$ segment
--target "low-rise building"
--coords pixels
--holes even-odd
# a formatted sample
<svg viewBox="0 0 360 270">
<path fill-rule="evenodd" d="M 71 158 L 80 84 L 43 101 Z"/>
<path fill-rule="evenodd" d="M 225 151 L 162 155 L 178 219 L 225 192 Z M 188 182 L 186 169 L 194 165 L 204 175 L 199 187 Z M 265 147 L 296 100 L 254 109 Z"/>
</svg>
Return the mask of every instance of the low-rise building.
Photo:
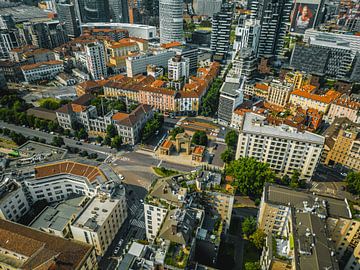
<svg viewBox="0 0 360 270">
<path fill-rule="evenodd" d="M 295 128 L 285 124 L 278 126 L 269 124 L 264 117 L 251 112 L 246 114 L 240 131 L 236 155 L 237 159 L 243 157 L 253 157 L 262 162 L 268 163 L 275 172 L 282 174 L 291 174 L 298 169 L 302 178 L 309 180 L 313 174 L 319 160 L 324 143 L 324 137 L 307 131 L 302 132 Z"/>
<path fill-rule="evenodd" d="M 40 80 L 49 80 L 53 79 L 60 73 L 64 71 L 63 63 L 62 61 L 54 60 L 53 61 L 41 62 L 34 64 L 25 65 L 21 66 L 21 68 L 24 78 L 26 82 L 32 82 Z"/>
<path fill-rule="evenodd" d="M 267 99 L 266 99 L 269 103 L 274 104 L 278 106 L 284 107 L 288 102 L 290 97 L 290 93 L 291 93 L 293 89 L 292 85 L 285 82 L 282 82 L 274 80 L 270 83 Z"/>
<path fill-rule="evenodd" d="M 360 124 L 360 102 L 354 101 L 356 100 L 351 100 L 350 97 L 341 97 L 333 102 L 330 107 L 327 117 L 328 117 L 330 122 L 333 122 L 336 118 L 340 118 L 345 117 L 352 121 L 352 122 Z"/>
</svg>

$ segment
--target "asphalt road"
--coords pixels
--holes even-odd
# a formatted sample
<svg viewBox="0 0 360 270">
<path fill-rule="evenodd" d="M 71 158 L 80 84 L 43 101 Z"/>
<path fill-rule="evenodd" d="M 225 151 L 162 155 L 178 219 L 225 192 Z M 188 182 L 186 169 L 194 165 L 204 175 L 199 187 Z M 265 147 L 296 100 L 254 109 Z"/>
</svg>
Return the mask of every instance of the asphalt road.
<svg viewBox="0 0 360 270">
<path fill-rule="evenodd" d="M 47 143 L 51 143 L 54 137 L 58 135 L 54 134 L 54 135 L 51 134 L 46 132 L 40 131 L 26 127 L 19 126 L 7 123 L 0 121 L 0 127 L 3 128 L 7 128 L 15 132 L 23 134 L 26 137 L 37 137 L 43 139 L 45 139 Z M 106 156 L 110 154 L 115 154 L 116 150 L 108 148 L 104 146 L 95 145 L 84 142 L 80 145 L 75 144 L 79 141 L 73 139 L 67 138 L 63 136 L 65 145 L 78 148 L 82 150 L 85 150 L 91 153 L 93 152 L 102 155 Z"/>
</svg>

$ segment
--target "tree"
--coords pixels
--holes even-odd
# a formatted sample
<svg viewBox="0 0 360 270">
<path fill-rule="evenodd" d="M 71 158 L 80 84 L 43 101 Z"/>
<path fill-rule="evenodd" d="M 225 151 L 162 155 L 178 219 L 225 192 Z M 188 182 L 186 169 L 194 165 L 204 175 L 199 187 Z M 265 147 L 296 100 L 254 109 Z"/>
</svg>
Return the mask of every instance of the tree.
<svg viewBox="0 0 360 270">
<path fill-rule="evenodd" d="M 297 170 L 295 170 L 290 178 L 289 186 L 293 188 L 305 188 L 306 184 L 305 181 L 300 179 L 300 172 Z"/>
<path fill-rule="evenodd" d="M 201 115 L 206 116 L 214 116 L 217 111 L 219 102 L 220 90 L 222 84 L 222 80 L 218 78 L 214 80 L 210 88 L 205 95 L 202 100 L 201 113 Z"/>
<path fill-rule="evenodd" d="M 228 164 L 229 163 L 235 159 L 235 153 L 233 149 L 229 148 L 227 148 L 221 155 L 221 159 L 222 159 L 224 163 Z"/>
<path fill-rule="evenodd" d="M 245 265 L 245 270 L 260 270 L 261 268 L 259 262 L 246 262 Z"/>
<path fill-rule="evenodd" d="M 81 139 L 87 139 L 88 137 L 88 135 L 84 127 L 79 128 L 81 129 L 75 131 L 75 134 L 74 134 L 76 138 Z"/>
<path fill-rule="evenodd" d="M 225 141 L 227 145 L 228 148 L 236 149 L 238 139 L 238 135 L 235 130 L 230 130 L 226 135 L 225 137 Z"/>
<path fill-rule="evenodd" d="M 242 223 L 242 231 L 245 237 L 248 238 L 249 238 L 249 236 L 253 234 L 256 230 L 257 223 L 256 218 L 252 217 L 246 217 Z"/>
<path fill-rule="evenodd" d="M 117 135 L 114 137 L 113 138 L 111 142 L 111 147 L 116 149 L 119 150 L 122 144 L 122 137 L 118 135 Z"/>
<path fill-rule="evenodd" d="M 157 130 L 161 130 L 160 129 L 164 121 L 164 118 L 162 114 L 155 113 L 154 116 L 154 118 L 146 122 L 142 131 L 142 141 L 144 142 L 150 139 Z"/>
<path fill-rule="evenodd" d="M 259 250 L 260 250 L 264 247 L 265 243 L 265 241 L 266 235 L 264 231 L 260 229 L 257 229 L 250 237 L 250 242 Z"/>
<path fill-rule="evenodd" d="M 199 145 L 207 146 L 208 140 L 206 133 L 203 131 L 196 131 L 193 136 L 192 139 L 192 144 Z"/>
<path fill-rule="evenodd" d="M 55 146 L 60 147 L 65 144 L 64 141 L 64 139 L 63 138 L 59 136 L 55 136 L 54 138 L 53 136 L 52 144 Z"/>
<path fill-rule="evenodd" d="M 185 131 L 183 127 L 176 127 L 170 131 L 171 139 L 174 140 L 175 140 L 176 136 L 177 135 L 184 132 Z"/>
<path fill-rule="evenodd" d="M 260 197 L 262 193 L 263 187 L 266 182 L 273 182 L 275 179 L 275 174 L 270 168 L 268 164 L 257 161 L 255 158 L 244 157 L 233 161 L 229 163 L 225 171 L 227 176 L 228 175 L 232 176 L 235 180 L 233 183 L 238 189 L 242 194 L 244 194 L 255 197 Z"/>
<path fill-rule="evenodd" d="M 96 139 L 97 142 L 100 143 L 104 140 L 103 139 L 101 136 L 97 136 Z"/>
<path fill-rule="evenodd" d="M 115 137 L 117 135 L 117 131 L 115 126 L 112 124 L 108 126 L 107 127 L 106 132 L 108 137 L 109 136 L 111 138 Z"/>
<path fill-rule="evenodd" d="M 354 172 L 352 171 L 351 173 L 350 171 L 346 177 L 345 181 L 347 182 L 347 187 L 348 191 L 355 195 L 360 195 L 360 172 Z"/>
<path fill-rule="evenodd" d="M 45 99 L 41 99 L 39 102 L 41 108 L 45 108 L 51 110 L 55 110 L 59 108 L 62 104 L 60 100 L 53 98 L 43 98 Z"/>
<path fill-rule="evenodd" d="M 109 145 L 110 147 L 111 143 L 111 137 L 107 136 L 104 138 L 104 143 L 105 145 Z"/>
</svg>

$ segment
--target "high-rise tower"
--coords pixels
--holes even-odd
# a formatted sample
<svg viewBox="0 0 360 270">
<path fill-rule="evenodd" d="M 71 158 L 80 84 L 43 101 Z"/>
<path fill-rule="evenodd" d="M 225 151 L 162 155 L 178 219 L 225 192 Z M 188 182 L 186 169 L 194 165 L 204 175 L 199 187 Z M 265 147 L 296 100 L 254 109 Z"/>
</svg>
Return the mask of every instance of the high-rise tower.
<svg viewBox="0 0 360 270">
<path fill-rule="evenodd" d="M 159 0 L 159 9 L 160 31 L 160 43 L 167 43 L 175 41 L 179 42 L 183 42 L 184 38 L 183 33 L 183 0 Z"/>
</svg>

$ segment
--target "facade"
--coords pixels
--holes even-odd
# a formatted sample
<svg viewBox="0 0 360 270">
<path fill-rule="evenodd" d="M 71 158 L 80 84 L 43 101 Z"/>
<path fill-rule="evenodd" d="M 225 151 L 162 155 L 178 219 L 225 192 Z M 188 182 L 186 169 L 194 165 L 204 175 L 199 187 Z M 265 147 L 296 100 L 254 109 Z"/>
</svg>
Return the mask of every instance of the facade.
<svg viewBox="0 0 360 270">
<path fill-rule="evenodd" d="M 239 17 L 238 24 L 235 29 L 235 38 L 233 46 L 233 51 L 238 51 L 243 48 L 249 48 L 257 55 L 258 46 L 260 33 L 260 24 L 258 20 L 252 19 L 245 15 L 240 15 Z"/>
<path fill-rule="evenodd" d="M 78 37 L 80 34 L 80 29 L 77 21 L 76 14 L 75 5 L 69 1 L 63 0 L 56 4 L 57 13 L 59 18 L 59 21 L 64 24 L 64 27 L 66 32 L 68 36 L 73 37 Z"/>
<path fill-rule="evenodd" d="M 218 118 L 220 122 L 225 124 L 227 125 L 231 124 L 233 111 L 243 102 L 243 93 L 241 89 L 241 84 L 237 83 L 224 82 L 220 90 L 219 106 L 218 111 Z"/>
<path fill-rule="evenodd" d="M 76 1 L 77 5 L 77 8 L 78 16 L 80 19 L 81 24 L 85 23 L 94 22 L 109 22 L 110 18 L 109 9 L 109 2 L 107 1 L 100 1 L 82 0 L 78 0 Z"/>
<path fill-rule="evenodd" d="M 240 80 L 245 80 L 243 81 L 248 82 L 252 80 L 256 71 L 257 67 L 257 59 L 252 49 L 250 48 L 243 48 L 238 51 L 237 52 L 232 62 L 232 68 L 228 73 L 227 78 L 232 78 Z"/>
<path fill-rule="evenodd" d="M 296 89 L 291 93 L 290 98 L 290 103 L 295 106 L 299 106 L 303 108 L 312 108 L 317 110 L 320 112 L 327 113 L 332 102 L 341 96 L 339 92 L 332 90 L 327 91 L 324 95 L 319 95 L 314 93 L 315 87 L 310 85 L 306 85 L 301 89 Z"/>
<path fill-rule="evenodd" d="M 324 143 L 324 137 L 306 131 L 302 132 L 290 126 L 284 124 L 280 126 L 273 126 L 267 123 L 266 118 L 253 113 L 246 113 L 240 132 L 239 137 L 236 155 L 237 159 L 243 157 L 253 157 L 262 162 L 268 163 L 275 172 L 282 174 L 291 174 L 297 170 L 301 173 L 301 178 L 309 180 L 313 174 L 319 160 Z"/>
<path fill-rule="evenodd" d="M 269 55 L 281 55 L 284 45 L 284 40 L 288 26 L 287 26 L 290 22 L 290 15 L 292 8 L 292 1 L 288 0 L 270 1 L 272 0 L 249 0 L 248 3 L 248 8 L 251 12 L 250 18 L 260 20 L 260 24 L 261 28 L 260 32 L 258 50 L 258 55 L 262 56 Z"/>
<path fill-rule="evenodd" d="M 180 55 L 181 57 L 185 57 L 189 59 L 189 69 L 191 74 L 194 73 L 196 73 L 196 71 L 198 67 L 198 56 L 199 50 L 196 46 L 184 45 L 179 45 L 181 46 L 176 46 L 171 48 L 170 50 L 175 52 L 177 54 L 175 55 Z"/>
<path fill-rule="evenodd" d="M 93 80 L 99 80 L 107 77 L 107 70 L 106 61 L 105 50 L 104 45 L 100 42 L 95 42 L 93 43 L 87 44 L 85 49 L 86 57 L 86 64 L 88 72 L 90 73 Z"/>
<path fill-rule="evenodd" d="M 190 71 L 189 64 L 190 60 L 187 58 L 176 55 L 176 56 L 168 60 L 168 77 L 169 79 L 174 81 L 187 80 L 189 76 L 189 69 Z"/>
<path fill-rule="evenodd" d="M 46 62 L 55 60 L 55 56 L 53 52 L 51 50 L 47 49 L 39 48 L 35 48 L 32 46 L 24 46 L 26 47 L 18 48 L 14 49 L 10 51 L 10 60 L 13 61 L 17 62 L 21 62 L 22 65 L 27 64 L 35 64 L 41 62 Z"/>
<path fill-rule="evenodd" d="M 117 23 L 128 23 L 129 21 L 129 13 L 128 2 L 123 0 L 109 0 L 109 8 L 110 18 L 112 22 Z"/>
<path fill-rule="evenodd" d="M 19 30 L 14 29 L 10 30 L 2 30 L 4 29 L 0 30 L 0 59 L 9 59 L 10 55 L 10 52 L 12 49 L 20 47 L 23 43 L 23 42 L 18 31 Z"/>
<path fill-rule="evenodd" d="M 231 26 L 234 6 L 230 2 L 222 4 L 220 12 L 214 14 L 212 21 L 212 26 L 211 39 L 210 48 L 213 54 L 217 55 L 220 58 L 226 58 L 229 51 Z"/>
<path fill-rule="evenodd" d="M 162 44 L 169 43 L 175 41 L 179 42 L 183 42 L 183 1 L 179 0 L 159 0 L 159 10 L 160 32 L 160 43 Z"/>
<path fill-rule="evenodd" d="M 98 256 L 103 256 L 115 237 L 118 231 L 127 217 L 125 194 L 125 190 L 123 190 L 120 198 L 111 198 L 100 196 L 92 198 L 86 208 L 78 216 L 71 225 L 71 231 L 74 239 L 85 243 L 93 245 Z"/>
<path fill-rule="evenodd" d="M 1 248 L 4 254 L 0 262 L 1 269 L 47 269 L 51 268 L 69 270 L 94 270 L 98 268 L 95 252 L 94 248 L 90 245 L 62 238 L 15 223 L 4 220 L 0 220 L 1 238 L 5 240 L 1 243 Z"/>
<path fill-rule="evenodd" d="M 354 100 L 352 100 L 348 97 L 341 97 L 333 102 L 330 106 L 327 116 L 330 122 L 332 122 L 337 118 L 345 117 L 349 119 L 351 121 L 355 123 L 360 124 L 360 102 L 358 102 Z"/>
<path fill-rule="evenodd" d="M 193 44 L 197 44 L 204 47 L 210 47 L 211 33 L 210 31 L 202 30 L 195 30 L 192 34 L 192 42 Z"/>
<path fill-rule="evenodd" d="M 63 61 L 52 60 L 54 61 L 42 62 L 34 64 L 26 65 L 21 66 L 21 68 L 24 78 L 26 82 L 32 82 L 40 80 L 50 80 L 55 78 L 57 74 L 58 74 L 64 71 Z"/>
<path fill-rule="evenodd" d="M 293 89 L 292 85 L 285 82 L 275 81 L 275 80 L 270 83 L 268 95 L 267 100 L 269 103 L 277 105 L 283 107 L 288 103 L 290 97 L 290 93 L 291 93 Z"/>
<path fill-rule="evenodd" d="M 194 0 L 193 3 L 193 7 L 196 15 L 204 16 L 213 17 L 214 14 L 220 11 L 222 3 L 222 1 L 220 0 Z"/>
</svg>

